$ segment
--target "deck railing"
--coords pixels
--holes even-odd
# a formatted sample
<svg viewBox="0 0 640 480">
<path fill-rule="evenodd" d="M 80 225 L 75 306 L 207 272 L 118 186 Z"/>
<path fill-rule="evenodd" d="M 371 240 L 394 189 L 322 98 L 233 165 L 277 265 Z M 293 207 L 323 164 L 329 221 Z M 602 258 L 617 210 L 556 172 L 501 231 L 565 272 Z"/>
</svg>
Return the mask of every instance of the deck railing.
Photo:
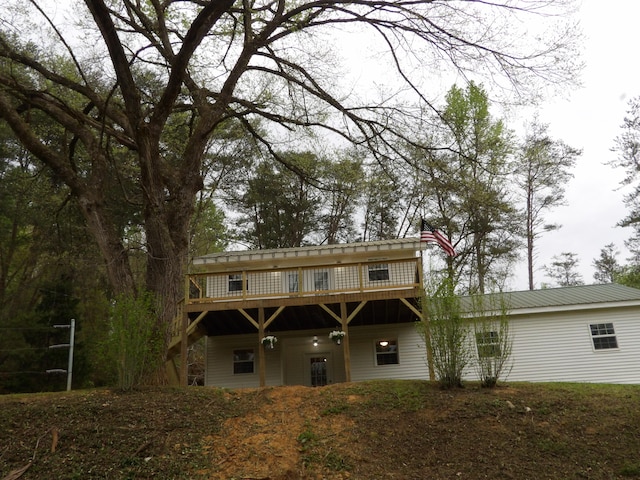
<svg viewBox="0 0 640 480">
<path fill-rule="evenodd" d="M 187 274 L 187 303 L 194 303 L 288 297 L 337 294 L 412 288 L 419 287 L 418 269 L 419 258 L 390 261 L 380 261 L 308 267 L 280 268 L 257 270 L 240 270 L 220 272 L 202 272 Z"/>
</svg>

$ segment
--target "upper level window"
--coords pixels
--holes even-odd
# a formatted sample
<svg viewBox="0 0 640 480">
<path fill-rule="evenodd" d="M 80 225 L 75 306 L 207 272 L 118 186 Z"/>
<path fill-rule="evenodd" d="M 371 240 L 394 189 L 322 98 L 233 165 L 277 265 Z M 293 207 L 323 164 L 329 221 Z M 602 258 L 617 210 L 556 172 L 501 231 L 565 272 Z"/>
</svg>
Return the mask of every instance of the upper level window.
<svg viewBox="0 0 640 480">
<path fill-rule="evenodd" d="M 595 350 L 610 349 L 614 349 L 618 348 L 617 340 L 614 328 L 613 323 L 598 323 L 596 324 L 590 324 L 590 328 L 593 344 Z"/>
<path fill-rule="evenodd" d="M 291 272 L 293 273 L 288 273 L 288 292 L 299 292 L 299 277 L 298 272 Z"/>
<path fill-rule="evenodd" d="M 500 338 L 498 331 L 483 331 L 476 333 L 476 342 L 479 358 L 497 357 L 501 357 Z"/>
<path fill-rule="evenodd" d="M 329 290 L 329 275 L 328 271 L 315 271 L 314 274 L 314 290 Z"/>
<path fill-rule="evenodd" d="M 235 292 L 242 291 L 242 274 L 233 274 L 229 275 L 229 292 Z"/>
<path fill-rule="evenodd" d="M 389 280 L 389 271 L 388 264 L 375 264 L 368 266 L 368 271 L 369 281 L 378 281 Z"/>
<path fill-rule="evenodd" d="M 254 373 L 254 359 L 255 357 L 253 349 L 238 349 L 233 351 L 233 371 L 234 375 L 237 374 Z"/>
<path fill-rule="evenodd" d="M 382 340 L 376 341 L 375 347 L 376 353 L 376 365 L 380 365 L 399 364 L 398 349 L 397 340 L 386 340 Z"/>
</svg>

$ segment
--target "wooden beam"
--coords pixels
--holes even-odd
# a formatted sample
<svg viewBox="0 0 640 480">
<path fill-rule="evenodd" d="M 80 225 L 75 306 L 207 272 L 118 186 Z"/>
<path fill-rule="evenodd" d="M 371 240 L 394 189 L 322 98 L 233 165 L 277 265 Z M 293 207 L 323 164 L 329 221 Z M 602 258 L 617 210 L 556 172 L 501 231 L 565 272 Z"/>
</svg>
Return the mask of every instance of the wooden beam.
<svg viewBox="0 0 640 480">
<path fill-rule="evenodd" d="M 333 318 L 339 323 L 342 324 L 342 320 L 341 317 L 336 314 L 328 307 L 324 304 L 322 303 L 318 304 L 321 308 L 322 308 Z"/>
<path fill-rule="evenodd" d="M 260 328 L 258 323 L 244 310 L 245 309 L 240 308 L 237 310 L 247 319 L 258 329 Z"/>
<path fill-rule="evenodd" d="M 264 338 L 265 328 L 265 317 L 264 308 L 260 307 L 258 310 L 259 314 L 258 328 L 259 344 L 258 350 L 259 350 L 258 360 L 259 378 L 259 383 L 260 387 L 264 387 L 266 383 L 265 351 L 265 348 L 262 342 L 262 338 Z"/>
<path fill-rule="evenodd" d="M 351 323 L 350 322 L 357 314 L 368 302 L 367 300 L 361 302 L 347 318 L 347 323 Z"/>
<path fill-rule="evenodd" d="M 182 312 L 181 339 L 180 360 L 181 358 L 180 371 L 180 386 L 187 387 L 188 385 L 188 335 L 189 320 L 187 312 Z"/>
<path fill-rule="evenodd" d="M 187 329 L 187 332 L 188 336 L 191 336 L 197 328 L 202 319 L 206 316 L 208 312 L 201 312 L 189 325 Z"/>
<path fill-rule="evenodd" d="M 333 318 L 339 323 L 344 326 L 343 324 L 343 320 L 342 316 L 339 316 L 328 307 L 322 303 L 318 305 L 325 310 Z M 353 312 L 346 317 L 346 323 L 349 323 L 358 313 L 368 302 L 363 300 L 353 311 Z M 344 303 L 346 309 L 346 302 L 340 302 L 341 307 Z"/>
<path fill-rule="evenodd" d="M 188 341 L 193 335 L 197 329 L 199 324 L 203 318 L 207 315 L 208 311 L 204 311 L 199 314 L 188 326 L 186 331 L 187 335 L 187 345 L 189 345 Z M 171 357 L 177 354 L 177 350 L 176 347 L 182 344 L 182 328 L 180 333 L 180 335 L 173 338 L 168 347 L 169 353 Z M 201 334 L 198 338 L 201 338 Z M 186 312 L 183 313 L 186 315 Z"/>
<path fill-rule="evenodd" d="M 277 310 L 277 311 L 272 314 L 266 321 L 264 327 L 267 328 L 279 315 L 286 307 L 284 306 L 280 306 Z"/>
<path fill-rule="evenodd" d="M 180 381 L 178 370 L 175 364 L 175 356 L 166 360 L 165 364 L 165 368 L 169 385 L 179 385 Z"/>
<path fill-rule="evenodd" d="M 421 311 L 419 310 L 406 299 L 404 298 L 399 299 L 414 313 L 415 313 L 418 318 L 422 319 L 423 316 Z"/>
<path fill-rule="evenodd" d="M 350 293 L 315 295 L 286 296 L 270 298 L 252 298 L 233 300 L 204 300 L 196 301 L 192 300 L 183 307 L 189 312 L 201 312 L 205 310 L 209 312 L 218 311 L 257 308 L 261 305 L 266 308 L 276 308 L 282 306 L 296 306 L 326 304 L 334 304 L 344 300 L 350 303 L 363 301 L 386 300 L 405 298 L 419 298 L 421 291 L 417 285 L 408 288 Z"/>
<path fill-rule="evenodd" d="M 347 310 L 347 306 L 345 302 L 342 302 L 340 305 L 342 330 L 346 333 L 342 343 L 343 347 L 344 358 L 345 378 L 345 382 L 351 382 L 351 372 L 350 349 L 350 341 L 348 329 Z"/>
</svg>

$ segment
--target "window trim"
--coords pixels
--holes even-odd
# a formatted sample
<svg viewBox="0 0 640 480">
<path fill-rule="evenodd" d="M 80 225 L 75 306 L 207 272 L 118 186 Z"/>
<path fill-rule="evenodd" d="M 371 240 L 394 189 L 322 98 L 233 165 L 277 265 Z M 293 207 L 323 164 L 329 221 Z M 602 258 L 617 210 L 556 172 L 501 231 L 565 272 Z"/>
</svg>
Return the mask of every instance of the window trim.
<svg viewBox="0 0 640 480">
<path fill-rule="evenodd" d="M 495 330 L 487 330 L 485 331 L 479 331 L 475 333 L 476 347 L 478 357 L 482 359 L 500 358 L 502 353 L 501 349 L 500 332 Z M 489 355 L 487 351 L 491 352 Z"/>
<path fill-rule="evenodd" d="M 617 337 L 615 326 L 613 322 L 601 321 L 603 322 L 589 322 L 588 329 L 591 342 L 592 350 L 597 353 L 611 351 L 620 351 L 620 346 Z M 596 346 L 596 340 L 607 339 L 612 339 L 614 340 L 616 346 L 608 346 L 603 343 L 601 347 Z M 599 331 L 601 327 L 606 330 L 602 333 Z M 610 327 L 611 333 L 606 332 Z M 597 331 L 594 334 L 594 326 Z"/>
<path fill-rule="evenodd" d="M 228 293 L 234 293 L 243 291 L 243 286 L 242 282 L 243 278 L 243 273 L 237 274 L 229 274 L 228 277 L 228 284 L 227 282 Z M 246 289 L 248 292 L 248 277 L 246 280 Z M 233 284 L 235 288 L 231 288 Z M 236 288 L 239 286 L 241 288 Z"/>
<path fill-rule="evenodd" d="M 370 264 L 366 267 L 368 267 L 368 278 L 369 282 L 387 281 L 391 280 L 390 279 L 389 263 L 378 263 L 376 264 Z M 372 278 L 372 273 L 374 277 L 380 276 L 383 278 Z"/>
<path fill-rule="evenodd" d="M 386 337 L 384 338 L 378 338 L 374 340 L 374 367 L 384 367 L 390 365 L 400 365 L 399 346 L 398 337 Z M 395 351 L 383 352 L 378 352 L 378 347 L 382 341 L 386 341 L 391 344 L 395 344 Z M 377 362 L 379 358 L 387 358 L 395 356 L 395 362 L 381 363 Z"/>
<path fill-rule="evenodd" d="M 255 348 L 249 347 L 241 347 L 237 348 L 232 348 L 232 376 L 241 375 L 255 375 L 256 371 L 256 367 L 255 363 L 256 359 L 256 352 Z M 249 360 L 236 361 L 236 352 L 240 352 L 238 351 L 252 352 L 253 358 Z M 251 372 L 236 372 L 236 364 L 247 364 L 250 362 L 252 366 Z"/>
<path fill-rule="evenodd" d="M 315 292 L 322 291 L 326 291 L 330 290 L 330 276 L 329 269 L 319 269 L 312 271 L 313 284 L 313 288 Z M 318 275 L 322 275 L 322 288 L 318 288 Z"/>
<path fill-rule="evenodd" d="M 300 276 L 298 271 L 290 271 L 286 273 L 286 287 L 287 293 L 300 293 Z"/>
</svg>

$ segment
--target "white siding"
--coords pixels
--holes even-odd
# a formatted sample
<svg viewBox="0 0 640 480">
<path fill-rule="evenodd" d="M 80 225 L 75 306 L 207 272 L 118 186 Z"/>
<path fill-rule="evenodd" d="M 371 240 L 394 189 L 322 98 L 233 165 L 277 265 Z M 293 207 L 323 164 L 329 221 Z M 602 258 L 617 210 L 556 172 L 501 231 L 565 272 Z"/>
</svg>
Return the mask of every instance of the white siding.
<svg viewBox="0 0 640 480">
<path fill-rule="evenodd" d="M 615 309 L 587 310 L 514 316 L 510 323 L 510 333 L 513 343 L 510 363 L 512 368 L 508 376 L 500 380 L 517 381 L 624 383 L 640 384 L 640 308 L 619 308 Z M 424 342 L 413 323 L 393 325 L 350 327 L 351 381 L 392 378 L 403 379 L 429 379 Z M 328 353 L 331 363 L 329 377 L 331 382 L 341 382 L 345 380 L 343 347 L 333 344 L 328 337 L 329 331 L 308 331 L 304 332 L 279 332 L 276 350 L 266 350 L 266 385 L 305 384 L 309 381 L 305 371 L 307 355 L 313 353 Z M 207 337 L 206 384 L 232 388 L 259 386 L 257 359 L 254 374 L 233 375 L 232 355 L 235 348 L 254 348 L 257 356 L 257 335 Z M 613 323 L 619 349 L 594 350 L 589 326 L 593 323 Z M 398 339 L 399 365 L 376 365 L 375 342 L 384 339 Z M 465 380 L 478 380 L 475 367 L 472 362 L 465 371 Z M 318 335 L 320 345 L 313 348 L 311 341 L 314 334 Z"/>
<path fill-rule="evenodd" d="M 425 343 L 418 333 L 415 324 L 411 323 L 400 324 L 379 326 L 366 326 L 349 329 L 351 337 L 350 345 L 351 361 L 351 381 L 358 381 L 374 379 L 429 379 Z M 398 345 L 399 363 L 391 365 L 376 365 L 375 342 L 384 339 L 397 339 Z"/>
<path fill-rule="evenodd" d="M 414 324 L 398 324 L 379 327 L 370 326 L 350 328 L 351 375 L 352 381 L 387 378 L 418 379 L 428 379 L 428 372 L 424 342 L 417 332 Z M 279 385 L 309 385 L 309 376 L 307 371 L 309 355 L 325 355 L 329 358 L 328 373 L 329 383 L 345 382 L 344 359 L 344 346 L 336 345 L 328 336 L 330 330 L 318 331 L 278 332 L 276 348 L 272 350 L 266 349 L 266 384 L 270 386 Z M 257 356 L 257 335 L 237 335 L 239 336 L 208 337 L 206 345 L 206 363 L 205 384 L 229 388 L 259 387 L 258 364 L 257 357 L 253 374 L 233 375 L 233 350 L 240 348 L 254 348 Z M 376 365 L 375 352 L 375 341 L 387 338 L 398 340 L 399 365 Z M 319 345 L 314 348 L 312 341 L 314 335 L 318 335 Z"/>
<path fill-rule="evenodd" d="M 626 308 L 601 310 L 579 311 L 521 317 L 514 317 L 510 324 L 510 330 L 513 340 L 512 359 L 513 367 L 507 380 L 516 381 L 560 381 L 616 383 L 640 383 L 640 310 Z M 619 348 L 607 350 L 594 350 L 590 331 L 589 324 L 611 322 L 614 326 Z"/>
<path fill-rule="evenodd" d="M 211 385 L 230 388 L 259 387 L 258 340 L 257 335 L 239 335 L 219 337 L 206 337 L 205 385 Z M 265 349 L 266 367 L 266 382 L 268 386 L 282 385 L 281 366 L 281 349 L 277 347 L 273 349 Z M 233 350 L 253 348 L 255 353 L 254 372 L 245 374 L 233 374 Z"/>
</svg>

